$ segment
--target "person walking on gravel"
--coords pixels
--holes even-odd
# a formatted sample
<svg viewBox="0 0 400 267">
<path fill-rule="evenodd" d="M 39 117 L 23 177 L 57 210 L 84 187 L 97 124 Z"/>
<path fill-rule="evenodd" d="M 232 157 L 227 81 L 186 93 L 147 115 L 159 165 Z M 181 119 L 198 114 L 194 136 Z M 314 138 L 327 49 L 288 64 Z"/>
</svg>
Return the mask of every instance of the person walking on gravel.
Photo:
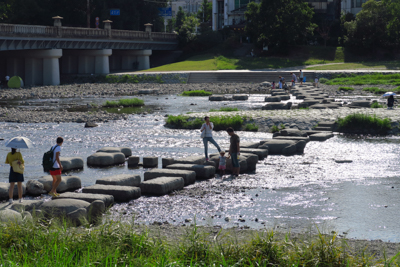
<svg viewBox="0 0 400 267">
<path fill-rule="evenodd" d="M 207 115 L 204 119 L 205 123 L 201 126 L 200 130 L 201 132 L 201 136 L 203 140 L 205 157 L 207 162 L 209 160 L 208 155 L 208 142 L 211 142 L 217 149 L 219 153 L 221 150 L 219 146 L 213 138 L 212 131 L 214 127 L 213 123 L 211 122 L 208 116 Z"/>
<path fill-rule="evenodd" d="M 50 170 L 50 175 L 51 175 L 53 179 L 52 188 L 49 194 L 54 197 L 58 197 L 60 195 L 56 192 L 57 188 L 61 182 L 61 175 L 63 168 L 63 167 L 60 160 L 61 147 L 63 143 L 63 139 L 62 137 L 58 137 L 56 141 L 58 143 L 50 149 L 53 150 L 53 155 L 54 163 L 51 169 Z"/>
</svg>

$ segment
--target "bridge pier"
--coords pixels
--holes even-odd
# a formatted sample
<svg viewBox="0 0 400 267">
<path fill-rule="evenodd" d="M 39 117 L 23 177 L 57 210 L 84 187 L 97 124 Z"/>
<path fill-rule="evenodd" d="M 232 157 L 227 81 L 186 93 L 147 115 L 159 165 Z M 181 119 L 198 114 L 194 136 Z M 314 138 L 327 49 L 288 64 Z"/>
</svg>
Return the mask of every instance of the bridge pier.
<svg viewBox="0 0 400 267">
<path fill-rule="evenodd" d="M 109 56 L 113 53 L 111 49 L 103 49 L 101 50 L 64 50 L 64 54 L 61 60 L 61 68 L 63 74 L 72 74 L 76 73 L 83 74 L 110 74 L 109 60 Z"/>
<path fill-rule="evenodd" d="M 144 70 L 150 68 L 150 57 L 152 53 L 152 50 L 113 50 L 113 54 L 110 58 L 110 70 Z"/>
</svg>

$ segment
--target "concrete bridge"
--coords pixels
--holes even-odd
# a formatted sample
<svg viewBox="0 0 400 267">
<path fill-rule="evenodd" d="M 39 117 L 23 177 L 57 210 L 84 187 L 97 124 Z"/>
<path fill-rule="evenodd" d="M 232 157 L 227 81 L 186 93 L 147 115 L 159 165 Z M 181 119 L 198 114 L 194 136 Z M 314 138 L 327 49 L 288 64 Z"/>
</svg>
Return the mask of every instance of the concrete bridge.
<svg viewBox="0 0 400 267">
<path fill-rule="evenodd" d="M 115 30 L 111 28 L 111 21 L 104 21 L 104 29 L 63 27 L 61 23 L 61 17 L 54 17 L 54 26 L 19 25 L 9 24 L 0 24 L 0 79 L 3 80 L 6 75 L 10 76 L 19 75 L 24 81 L 25 85 L 60 85 L 60 74 L 107 74 L 111 71 L 122 70 L 142 70 L 150 68 L 150 56 L 153 50 L 175 50 L 178 43 L 176 34 L 152 32 L 150 24 L 146 24 L 145 32 L 137 31 Z"/>
</svg>

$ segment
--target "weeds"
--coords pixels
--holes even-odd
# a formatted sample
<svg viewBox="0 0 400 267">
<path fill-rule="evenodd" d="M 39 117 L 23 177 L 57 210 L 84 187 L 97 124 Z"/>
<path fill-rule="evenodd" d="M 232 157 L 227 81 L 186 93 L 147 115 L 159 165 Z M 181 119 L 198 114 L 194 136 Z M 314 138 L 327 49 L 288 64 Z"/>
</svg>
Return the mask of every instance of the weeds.
<svg viewBox="0 0 400 267">
<path fill-rule="evenodd" d="M 213 93 L 202 90 L 195 90 L 191 91 L 185 91 L 180 95 L 185 96 L 208 96 L 213 95 L 211 94 Z"/>
<path fill-rule="evenodd" d="M 354 88 L 350 87 L 339 87 L 338 90 L 341 91 L 354 91 Z"/>
<path fill-rule="evenodd" d="M 140 99 L 136 98 L 131 98 L 127 99 L 121 99 L 117 101 L 106 101 L 106 103 L 102 105 L 105 107 L 117 107 L 121 106 L 126 107 L 143 106 L 144 105 L 144 101 Z"/>
<path fill-rule="evenodd" d="M 373 108 L 383 108 L 383 105 L 382 105 L 377 102 L 373 102 L 370 107 Z"/>
<path fill-rule="evenodd" d="M 388 90 L 377 88 L 379 87 L 366 87 L 361 90 L 369 92 L 376 94 L 383 94 Z"/>
<path fill-rule="evenodd" d="M 373 74 L 362 75 L 350 74 L 339 74 L 334 78 L 326 82 L 326 84 L 331 85 L 372 85 L 385 84 L 399 86 L 400 84 L 400 74 L 388 74 L 377 73 Z"/>
<path fill-rule="evenodd" d="M 150 75 L 131 75 L 125 74 L 127 75 L 109 75 L 105 76 L 104 81 L 104 82 L 111 83 L 132 83 L 149 82 L 164 83 L 164 82 L 161 75 L 152 76 Z"/>
<path fill-rule="evenodd" d="M 210 109 L 209 113 L 210 112 L 226 112 L 239 111 L 239 109 L 237 108 L 227 107 L 223 107 L 219 109 Z"/>
<path fill-rule="evenodd" d="M 376 117 L 376 115 L 372 116 L 367 114 L 357 113 L 349 115 L 344 118 L 339 118 L 338 121 L 339 131 L 346 133 L 363 134 L 367 133 L 368 134 L 386 134 L 391 128 L 391 120 L 388 118 L 383 119 Z"/>
<path fill-rule="evenodd" d="M 253 124 L 246 124 L 244 128 L 245 131 L 250 131 L 257 132 L 259 128 L 255 123 L 251 123 Z"/>
<path fill-rule="evenodd" d="M 321 84 L 324 84 L 328 82 L 329 80 L 326 78 L 320 78 L 319 81 Z"/>
</svg>

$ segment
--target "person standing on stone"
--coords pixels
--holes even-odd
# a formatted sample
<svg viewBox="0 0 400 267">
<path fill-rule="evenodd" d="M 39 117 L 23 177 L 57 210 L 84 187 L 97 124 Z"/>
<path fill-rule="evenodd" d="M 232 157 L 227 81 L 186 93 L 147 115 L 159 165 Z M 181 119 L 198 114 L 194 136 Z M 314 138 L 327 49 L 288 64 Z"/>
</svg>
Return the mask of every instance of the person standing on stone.
<svg viewBox="0 0 400 267">
<path fill-rule="evenodd" d="M 236 176 L 236 178 L 239 174 L 240 170 L 239 160 L 240 150 L 240 139 L 238 135 L 234 133 L 234 132 L 233 128 L 229 127 L 226 131 L 230 137 L 230 143 L 229 154 L 228 158 L 231 158 L 232 162 L 232 175 Z"/>
<path fill-rule="evenodd" d="M 319 80 L 317 76 L 315 76 L 315 81 L 314 79 L 315 87 L 319 88 L 318 87 Z"/>
<path fill-rule="evenodd" d="M 208 142 L 211 142 L 217 149 L 219 153 L 221 150 L 219 146 L 213 138 L 212 131 L 214 127 L 213 123 L 211 122 L 208 116 L 207 115 L 204 119 L 205 123 L 201 126 L 201 135 L 203 139 L 204 149 L 205 157 L 207 162 L 209 160 L 208 155 Z"/>
<path fill-rule="evenodd" d="M 9 204 L 13 203 L 13 194 L 15 182 L 17 182 L 18 194 L 19 202 L 22 203 L 23 201 L 22 195 L 23 193 L 22 187 L 22 183 L 24 180 L 24 175 L 20 173 L 14 172 L 12 165 L 13 161 L 19 161 L 16 163 L 20 165 L 25 163 L 24 162 L 21 152 L 17 152 L 17 148 L 11 148 L 11 152 L 8 153 L 6 159 L 5 163 L 10 165 L 9 181 L 10 185 L 9 192 Z"/>
<path fill-rule="evenodd" d="M 63 167 L 60 160 L 61 147 L 63 143 L 63 139 L 62 137 L 58 137 L 56 141 L 57 144 L 51 148 L 53 150 L 53 159 L 54 163 L 51 169 L 50 170 L 50 175 L 51 175 L 53 179 L 52 188 L 49 193 L 50 195 L 54 197 L 58 197 L 59 195 L 57 192 L 57 188 L 61 182 L 61 175 L 63 168 Z"/>
<path fill-rule="evenodd" d="M 299 76 L 300 80 L 300 85 L 302 85 L 304 77 L 303 75 L 303 71 L 301 69 L 300 72 Z"/>
<path fill-rule="evenodd" d="M 283 77 L 279 76 L 279 89 L 282 89 L 282 78 Z"/>
</svg>

